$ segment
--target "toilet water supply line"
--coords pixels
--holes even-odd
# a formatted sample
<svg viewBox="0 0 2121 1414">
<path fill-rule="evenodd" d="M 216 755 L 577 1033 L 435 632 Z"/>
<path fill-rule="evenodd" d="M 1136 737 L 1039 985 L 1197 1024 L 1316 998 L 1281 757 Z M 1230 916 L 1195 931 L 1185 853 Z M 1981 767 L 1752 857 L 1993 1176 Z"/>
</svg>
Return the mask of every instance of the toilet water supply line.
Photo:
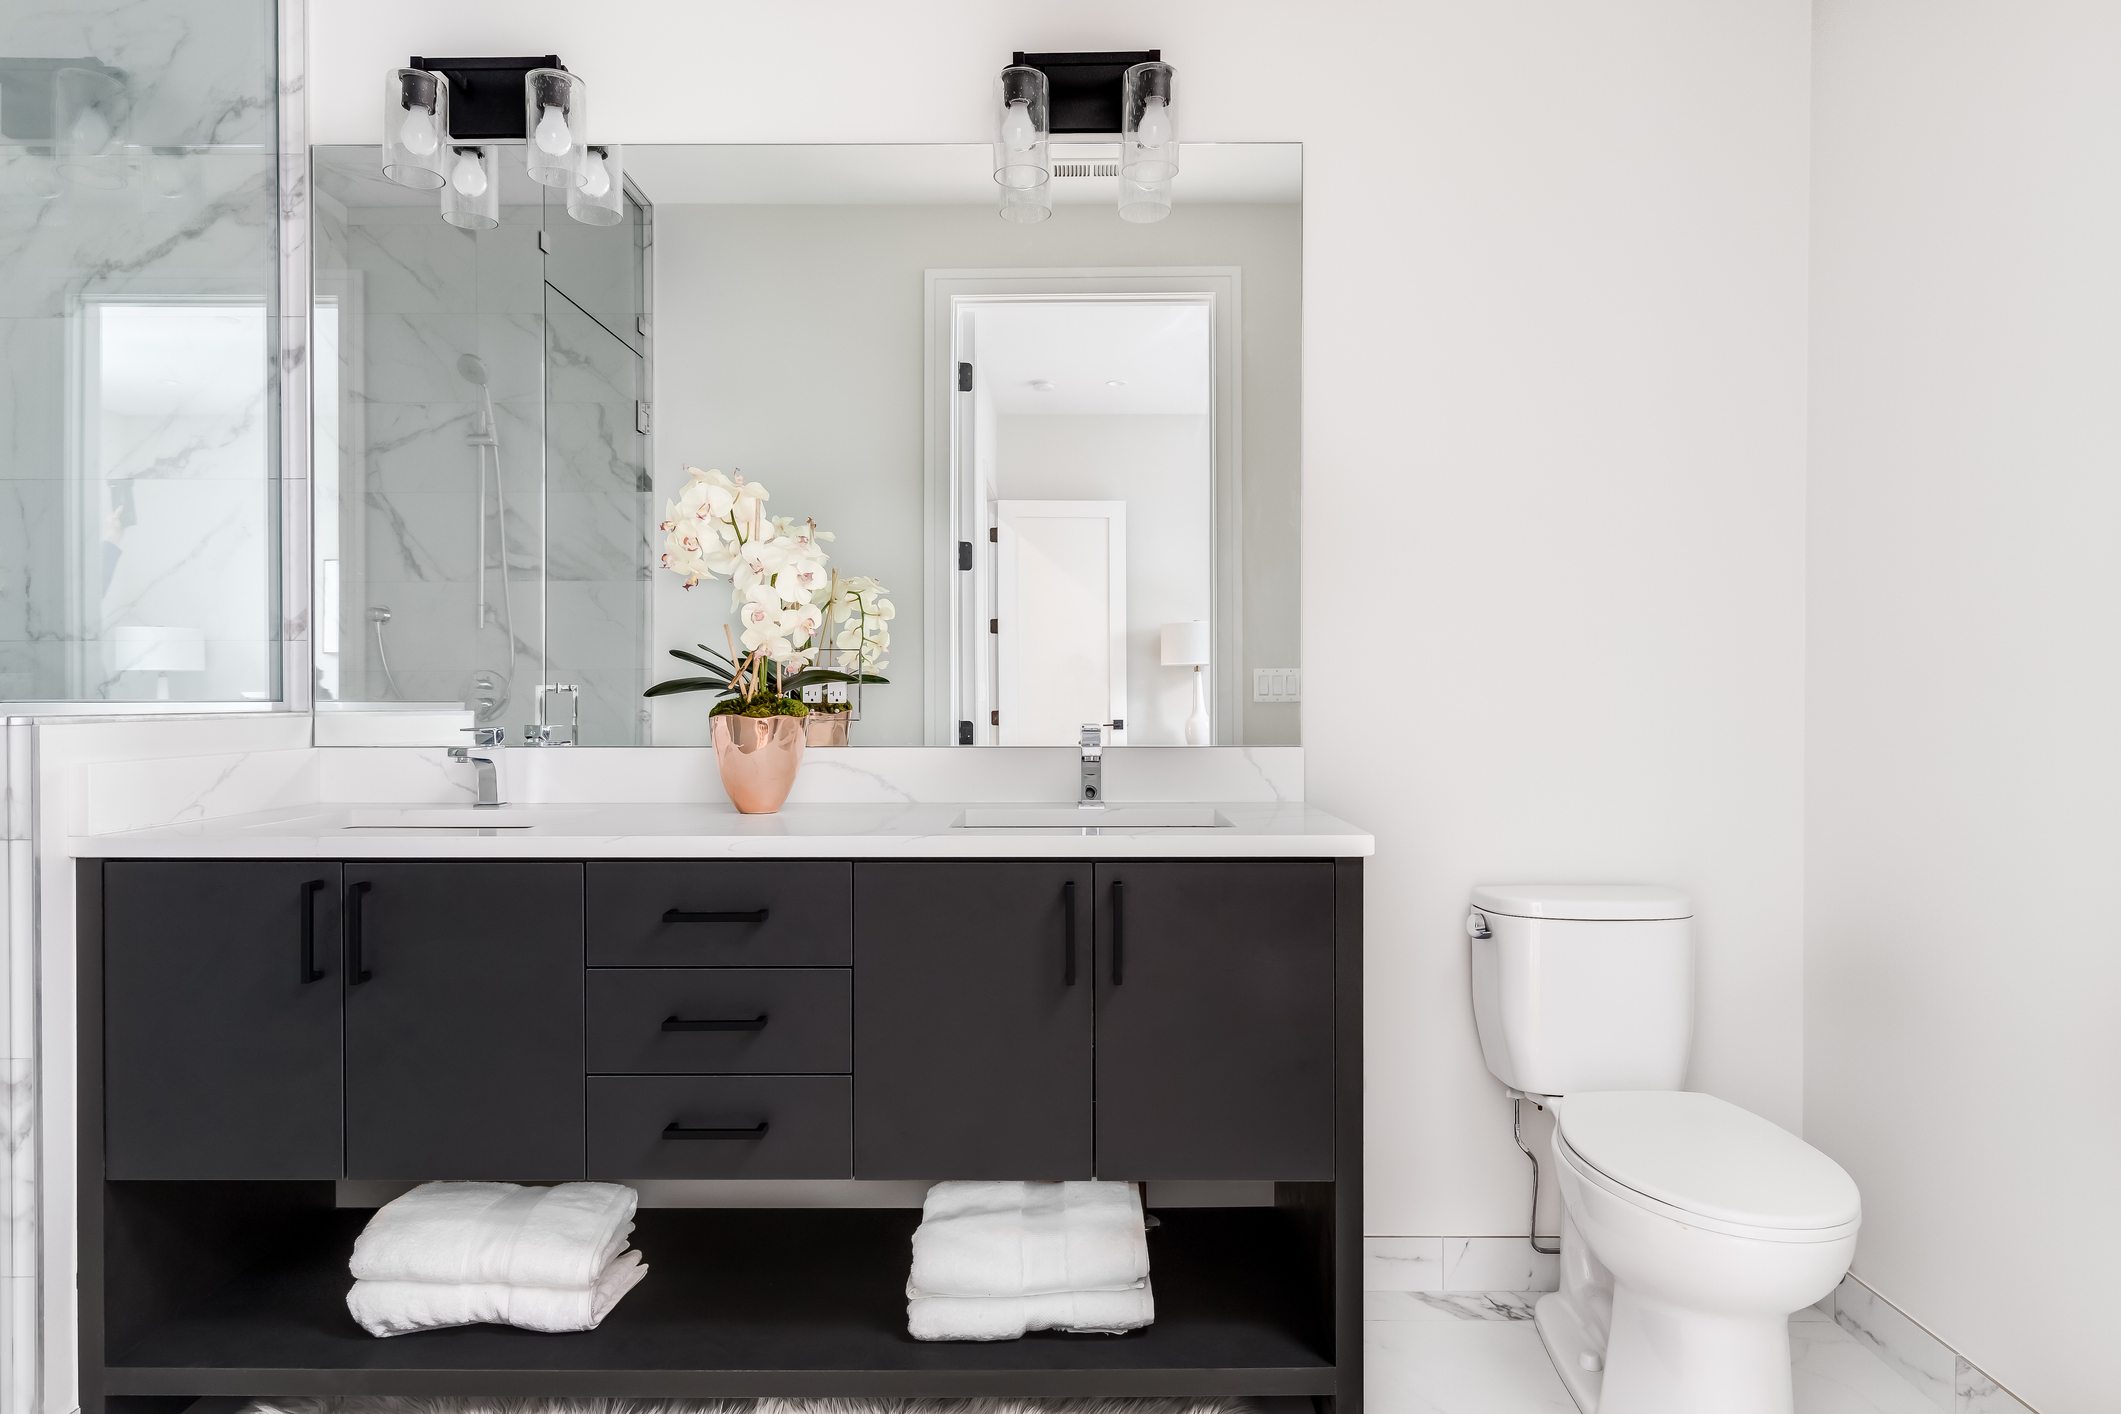
<svg viewBox="0 0 2121 1414">
<path fill-rule="evenodd" d="M 1518 1146 L 1532 1164 L 1533 1176 L 1530 1223 L 1528 1229 L 1528 1239 L 1534 1251 L 1542 1255 L 1557 1255 L 1561 1250 L 1560 1245 L 1550 1248 L 1540 1246 L 1537 1228 L 1539 1185 L 1539 1164 L 1537 1158 L 1523 1140 L 1521 1128 L 1521 1108 L 1526 1096 L 1512 1090 L 1513 1106 L 1513 1135 Z M 1544 1108 L 1535 1101 L 1535 1107 Z"/>
</svg>

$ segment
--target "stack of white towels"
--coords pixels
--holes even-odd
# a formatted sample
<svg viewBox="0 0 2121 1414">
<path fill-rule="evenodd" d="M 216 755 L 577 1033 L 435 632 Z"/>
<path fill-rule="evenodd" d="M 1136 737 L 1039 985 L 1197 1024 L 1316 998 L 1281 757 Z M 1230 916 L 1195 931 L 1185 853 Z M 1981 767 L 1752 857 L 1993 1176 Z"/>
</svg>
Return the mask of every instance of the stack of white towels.
<svg viewBox="0 0 2121 1414">
<path fill-rule="evenodd" d="M 377 1337 L 476 1323 L 501 1323 L 544 1332 L 590 1331 L 647 1272 L 639 1251 L 627 1250 L 638 1199 L 634 1189 L 619 1184 L 579 1182 L 546 1187 L 487 1182 L 429 1182 L 380 1208 L 356 1241 L 349 1268 L 356 1281 L 347 1296 L 348 1309 L 361 1325 Z"/>
<path fill-rule="evenodd" d="M 1138 1187 L 1128 1182 L 942 1182 L 929 1189 L 922 1223 L 912 1239 L 913 1261 L 907 1289 L 910 1333 L 919 1340 L 1006 1340 L 1044 1329 L 1117 1334 L 1149 1325 L 1155 1319 L 1143 1214 Z"/>
</svg>

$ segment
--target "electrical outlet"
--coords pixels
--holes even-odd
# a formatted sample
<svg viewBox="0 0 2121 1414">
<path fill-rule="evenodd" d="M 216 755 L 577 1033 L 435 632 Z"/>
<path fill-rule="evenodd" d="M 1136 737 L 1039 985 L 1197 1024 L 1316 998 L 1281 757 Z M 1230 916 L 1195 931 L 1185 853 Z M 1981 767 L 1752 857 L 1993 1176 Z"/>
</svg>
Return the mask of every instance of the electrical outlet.
<svg viewBox="0 0 2121 1414">
<path fill-rule="evenodd" d="M 1254 668 L 1254 701 L 1262 703 L 1279 702 L 1296 702 L 1300 700 L 1300 668 Z"/>
</svg>

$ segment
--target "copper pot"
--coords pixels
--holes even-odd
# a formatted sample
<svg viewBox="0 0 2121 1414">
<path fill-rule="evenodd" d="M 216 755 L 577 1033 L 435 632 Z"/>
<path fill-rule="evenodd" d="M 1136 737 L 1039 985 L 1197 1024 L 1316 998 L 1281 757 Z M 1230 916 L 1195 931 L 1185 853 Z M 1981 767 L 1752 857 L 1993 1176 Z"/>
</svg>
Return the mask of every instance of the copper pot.
<svg viewBox="0 0 2121 1414">
<path fill-rule="evenodd" d="M 849 730 L 850 714 L 846 712 L 822 712 L 814 710 L 805 720 L 807 741 L 810 747 L 845 747 L 849 745 Z"/>
<path fill-rule="evenodd" d="M 741 814 L 776 813 L 785 801 L 793 785 L 806 745 L 805 718 L 782 716 L 756 718 L 728 714 L 711 717 L 713 744 L 724 789 Z"/>
</svg>

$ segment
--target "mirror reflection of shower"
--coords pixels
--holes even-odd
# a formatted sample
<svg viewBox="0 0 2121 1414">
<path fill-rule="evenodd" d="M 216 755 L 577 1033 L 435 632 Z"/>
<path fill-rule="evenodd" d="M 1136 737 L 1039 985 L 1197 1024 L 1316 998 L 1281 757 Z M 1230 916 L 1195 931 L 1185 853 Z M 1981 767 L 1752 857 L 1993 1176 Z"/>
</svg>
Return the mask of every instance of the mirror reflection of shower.
<svg viewBox="0 0 2121 1414">
<path fill-rule="evenodd" d="M 507 637 L 508 665 L 505 676 L 483 671 L 476 675 L 474 705 L 479 723 L 499 722 L 510 701 L 510 687 L 516 671 L 517 644 L 508 571 L 507 516 L 497 424 L 486 365 L 478 356 L 466 353 L 456 361 L 459 375 L 480 390 L 481 405 L 466 439 L 478 459 L 478 577 L 474 629 L 481 634 L 497 622 Z M 488 596 L 489 568 L 497 568 L 500 593 L 498 615 Z M 492 453 L 493 514 L 489 515 L 487 493 L 488 451 Z M 497 556 L 489 550 L 488 529 L 491 520 Z"/>
</svg>

